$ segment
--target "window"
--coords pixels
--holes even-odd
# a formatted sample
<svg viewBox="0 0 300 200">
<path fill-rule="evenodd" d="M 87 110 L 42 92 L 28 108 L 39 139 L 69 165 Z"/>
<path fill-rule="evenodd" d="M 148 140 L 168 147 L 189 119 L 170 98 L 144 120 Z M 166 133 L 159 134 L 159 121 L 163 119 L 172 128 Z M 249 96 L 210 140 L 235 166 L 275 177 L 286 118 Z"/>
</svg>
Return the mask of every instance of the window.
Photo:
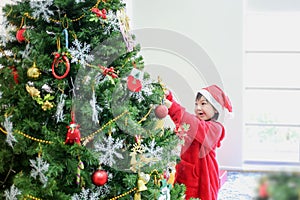
<svg viewBox="0 0 300 200">
<path fill-rule="evenodd" d="M 299 159 L 300 139 L 300 76 L 299 72 L 300 66 L 300 4 L 292 0 L 283 1 L 278 0 L 274 1 L 268 0 L 264 1 L 254 0 L 248 0 L 246 4 L 245 17 L 245 49 L 244 53 L 245 57 L 244 81 L 245 117 L 245 130 L 243 151 L 244 153 L 243 157 L 246 164 L 271 164 L 300 165 Z"/>
</svg>

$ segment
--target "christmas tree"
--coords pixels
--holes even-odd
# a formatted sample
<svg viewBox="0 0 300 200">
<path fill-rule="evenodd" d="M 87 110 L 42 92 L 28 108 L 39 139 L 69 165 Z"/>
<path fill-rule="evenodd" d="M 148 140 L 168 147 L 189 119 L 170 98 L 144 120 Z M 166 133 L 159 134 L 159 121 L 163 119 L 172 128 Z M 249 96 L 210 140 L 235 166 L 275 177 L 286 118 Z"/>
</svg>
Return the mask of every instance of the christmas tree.
<svg viewBox="0 0 300 200">
<path fill-rule="evenodd" d="M 256 200 L 273 200 L 271 199 L 278 200 L 276 199 L 285 200 L 296 200 L 300 199 L 300 174 L 297 172 L 288 172 L 285 171 L 281 172 L 270 172 L 265 174 L 259 181 L 259 186 L 257 189 L 257 195 Z"/>
<path fill-rule="evenodd" d="M 186 187 L 174 183 L 175 166 L 178 155 L 176 148 L 180 141 L 170 128 L 164 128 L 163 119 L 167 113 L 162 103 L 164 94 L 163 84 L 149 75 L 144 69 L 143 57 L 139 54 L 140 46 L 134 43 L 134 36 L 130 32 L 124 2 L 117 0 L 26 0 L 3 6 L 4 19 L 3 26 L 5 34 L 0 35 L 0 137 L 0 195 L 2 199 L 74 199 L 100 199 L 136 199 L 182 199 Z"/>
</svg>

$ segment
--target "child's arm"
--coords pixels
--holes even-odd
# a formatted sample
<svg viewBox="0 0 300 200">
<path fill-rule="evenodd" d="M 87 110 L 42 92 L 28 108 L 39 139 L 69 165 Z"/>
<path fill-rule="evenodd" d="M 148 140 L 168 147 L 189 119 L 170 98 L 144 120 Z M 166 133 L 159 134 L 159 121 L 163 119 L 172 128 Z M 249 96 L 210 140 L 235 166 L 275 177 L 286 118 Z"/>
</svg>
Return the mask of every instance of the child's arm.
<svg viewBox="0 0 300 200">
<path fill-rule="evenodd" d="M 168 109 L 169 111 L 168 113 L 174 123 L 175 123 L 176 127 L 178 127 L 180 125 L 183 113 L 185 112 L 185 109 L 179 105 L 176 101 L 173 100 L 173 97 L 171 91 L 167 90 L 165 93 L 165 96 L 164 103 Z"/>
<path fill-rule="evenodd" d="M 188 136 L 195 139 L 209 149 L 211 149 L 217 145 L 218 147 L 219 145 L 219 139 L 222 138 L 223 132 L 224 131 L 222 126 L 218 123 L 212 122 L 213 121 L 206 122 L 198 119 L 193 115 L 189 113 L 172 98 L 172 93 L 166 95 L 165 104 L 168 107 L 169 111 L 168 113 L 170 117 L 175 124 L 177 128 L 181 125 L 184 124 L 188 124 L 189 126 Z"/>
</svg>

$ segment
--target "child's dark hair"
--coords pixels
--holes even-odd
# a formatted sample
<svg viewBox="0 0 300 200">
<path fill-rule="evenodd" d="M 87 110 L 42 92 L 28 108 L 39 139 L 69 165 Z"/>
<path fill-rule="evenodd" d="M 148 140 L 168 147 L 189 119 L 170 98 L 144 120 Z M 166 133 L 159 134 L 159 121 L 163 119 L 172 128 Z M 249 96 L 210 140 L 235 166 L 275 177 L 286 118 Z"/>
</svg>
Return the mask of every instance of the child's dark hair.
<svg viewBox="0 0 300 200">
<path fill-rule="evenodd" d="M 216 121 L 218 119 L 219 115 L 219 113 L 216 108 L 212 105 L 215 110 L 217 111 L 214 115 L 210 120 L 215 120 Z M 196 100 L 199 100 L 203 95 L 202 94 L 198 92 L 196 96 Z M 209 101 L 208 102 L 211 104 Z"/>
</svg>

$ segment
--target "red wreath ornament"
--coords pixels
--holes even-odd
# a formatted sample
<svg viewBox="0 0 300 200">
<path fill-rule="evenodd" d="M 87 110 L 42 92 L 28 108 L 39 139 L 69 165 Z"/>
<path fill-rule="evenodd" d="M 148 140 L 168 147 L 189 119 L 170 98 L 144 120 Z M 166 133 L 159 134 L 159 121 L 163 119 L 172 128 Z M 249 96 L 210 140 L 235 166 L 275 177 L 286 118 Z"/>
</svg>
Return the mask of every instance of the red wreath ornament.
<svg viewBox="0 0 300 200">
<path fill-rule="evenodd" d="M 52 65 L 52 72 L 53 76 L 57 79 L 64 79 L 68 74 L 70 70 L 70 63 L 68 58 L 65 54 L 55 53 L 54 59 Z M 55 71 L 55 67 L 56 69 L 61 62 L 64 62 L 66 67 L 65 73 L 62 75 L 57 75 Z"/>
</svg>

